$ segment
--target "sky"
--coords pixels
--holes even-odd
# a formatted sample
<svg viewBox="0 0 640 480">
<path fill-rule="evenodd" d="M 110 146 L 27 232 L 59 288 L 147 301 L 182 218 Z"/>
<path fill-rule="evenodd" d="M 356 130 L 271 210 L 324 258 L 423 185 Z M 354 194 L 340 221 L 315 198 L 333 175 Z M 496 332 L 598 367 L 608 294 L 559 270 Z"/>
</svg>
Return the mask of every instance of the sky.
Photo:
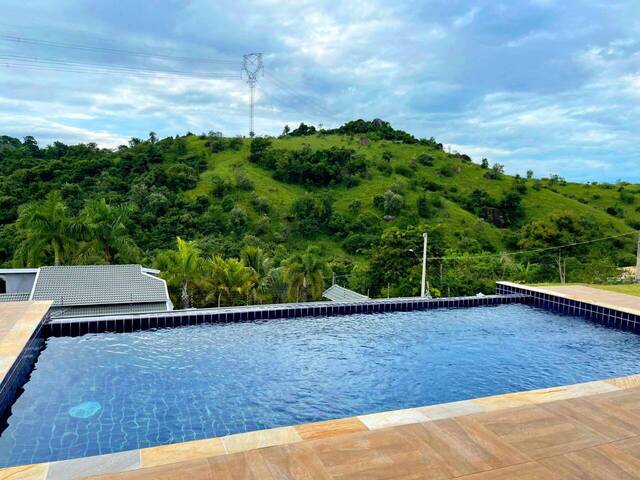
<svg viewBox="0 0 640 480">
<path fill-rule="evenodd" d="M 164 1 L 2 0 L 0 27 L 0 133 L 20 138 L 32 134 L 42 146 L 57 140 L 67 143 L 92 142 L 111 148 L 154 131 L 161 137 L 192 132 L 220 131 L 227 135 L 247 134 L 249 87 L 240 75 L 243 53 L 263 52 L 264 74 L 258 77 L 255 134 L 279 134 L 286 123 L 293 126 L 301 122 L 329 128 L 357 118 L 380 118 L 419 137 L 434 137 L 449 149 L 505 165 L 507 173 L 524 173 L 531 168 L 538 177 L 558 174 L 573 181 L 640 181 L 640 0 L 408 0 L 382 1 L 170 0 Z"/>
</svg>

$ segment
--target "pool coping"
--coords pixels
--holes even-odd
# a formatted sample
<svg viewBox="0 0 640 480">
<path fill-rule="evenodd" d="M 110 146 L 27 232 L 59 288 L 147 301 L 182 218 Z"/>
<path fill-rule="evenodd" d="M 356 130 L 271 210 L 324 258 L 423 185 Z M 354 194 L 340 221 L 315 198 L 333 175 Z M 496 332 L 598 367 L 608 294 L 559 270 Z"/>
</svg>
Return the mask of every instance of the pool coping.
<svg viewBox="0 0 640 480">
<path fill-rule="evenodd" d="M 0 479 L 18 478 L 32 480 L 49 480 L 78 479 L 87 477 L 134 471 L 204 458 L 243 452 L 279 445 L 283 445 L 399 426 L 441 420 L 479 413 L 500 411 L 515 408 L 583 397 L 640 387 L 640 374 L 548 388 L 509 393 L 452 402 L 355 416 L 235 434 L 198 440 L 144 448 L 101 455 L 0 469 Z"/>
<path fill-rule="evenodd" d="M 410 297 L 362 300 L 350 302 L 316 302 L 285 304 L 275 304 L 205 309 L 194 309 L 160 312 L 102 316 L 60 318 L 50 319 L 45 326 L 45 336 L 77 336 L 89 333 L 102 333 L 106 332 L 127 333 L 158 328 L 170 328 L 210 323 L 220 323 L 299 318 L 400 312 L 446 308 L 464 308 L 482 306 L 492 306 L 513 303 L 530 303 L 532 299 L 531 295 L 515 293 L 475 296 L 432 298 L 422 297 Z"/>
<path fill-rule="evenodd" d="M 501 281 L 496 283 L 496 289 L 499 294 L 519 294 L 529 296 L 533 305 L 550 311 L 582 317 L 613 328 L 629 331 L 640 334 L 640 311 L 630 308 L 599 301 L 574 298 L 571 295 L 539 287 L 532 286 L 510 282 Z"/>
</svg>

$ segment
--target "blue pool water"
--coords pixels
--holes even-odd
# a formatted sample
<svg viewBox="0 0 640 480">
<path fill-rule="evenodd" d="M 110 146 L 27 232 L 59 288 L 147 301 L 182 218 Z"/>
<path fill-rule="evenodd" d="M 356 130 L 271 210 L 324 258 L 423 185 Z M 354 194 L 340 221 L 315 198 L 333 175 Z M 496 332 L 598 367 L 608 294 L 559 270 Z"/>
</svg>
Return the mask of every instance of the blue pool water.
<svg viewBox="0 0 640 480">
<path fill-rule="evenodd" d="M 635 373 L 640 370 L 640 335 L 608 329 L 576 317 L 555 315 L 522 304 L 492 307 L 319 318 L 306 318 L 195 326 L 124 334 L 99 334 L 49 339 L 21 396 L 16 401 L 6 429 L 0 437 L 0 465 L 24 464 L 99 454 L 373 412 L 432 404 L 500 393 L 561 385 Z"/>
</svg>

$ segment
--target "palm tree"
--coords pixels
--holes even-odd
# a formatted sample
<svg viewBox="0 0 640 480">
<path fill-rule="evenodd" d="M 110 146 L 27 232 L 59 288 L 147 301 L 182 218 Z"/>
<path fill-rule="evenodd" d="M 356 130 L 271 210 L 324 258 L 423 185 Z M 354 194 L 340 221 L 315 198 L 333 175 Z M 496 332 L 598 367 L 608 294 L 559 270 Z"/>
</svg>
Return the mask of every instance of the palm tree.
<svg viewBox="0 0 640 480">
<path fill-rule="evenodd" d="M 103 260 L 106 264 L 110 264 L 113 258 L 114 252 L 123 255 L 132 254 L 137 248 L 128 233 L 127 223 L 131 210 L 129 206 L 119 206 L 113 207 L 108 205 L 104 199 L 88 201 L 82 213 L 81 217 L 87 229 L 91 246 L 101 255 Z"/>
<path fill-rule="evenodd" d="M 317 247 L 308 247 L 306 251 L 301 255 L 297 254 L 293 256 L 286 262 L 285 269 L 285 278 L 289 285 L 289 297 L 298 301 L 301 297 L 305 302 L 310 295 L 313 298 L 319 298 L 324 290 L 324 276 L 329 274 L 329 268 L 320 255 Z"/>
<path fill-rule="evenodd" d="M 83 229 L 80 223 L 71 218 L 59 192 L 53 191 L 48 194 L 42 203 L 29 203 L 21 209 L 16 224 L 17 230 L 24 238 L 16 253 L 16 258 L 19 263 L 31 266 L 40 265 L 47 254 L 52 254 L 56 266 L 61 265 L 65 258 L 73 249 L 76 240 L 82 236 Z"/>
<path fill-rule="evenodd" d="M 217 295 L 217 304 L 220 308 L 223 298 L 227 304 L 234 305 L 241 299 L 245 298 L 254 286 L 256 279 L 254 271 L 237 259 L 233 258 L 225 260 L 218 255 L 209 261 L 209 266 L 211 274 L 211 282 L 215 292 L 207 299 L 212 300 L 212 295 Z"/>
<path fill-rule="evenodd" d="M 261 301 L 268 297 L 269 293 L 269 287 L 267 283 L 269 274 L 272 269 L 273 262 L 264 252 L 260 247 L 248 246 L 241 250 L 241 259 L 243 264 L 254 272 L 255 282 L 254 296 Z"/>
<path fill-rule="evenodd" d="M 169 250 L 160 252 L 156 259 L 156 266 L 162 271 L 161 275 L 172 287 L 180 289 L 180 296 L 183 309 L 191 307 L 190 289 L 204 278 L 204 263 L 200 255 L 200 251 L 195 241 L 186 241 L 177 236 L 177 250 Z"/>
<path fill-rule="evenodd" d="M 267 291 L 270 293 L 272 301 L 275 303 L 282 303 L 286 302 L 288 293 L 288 285 L 285 276 L 284 267 L 278 267 L 270 270 L 263 282 Z"/>
<path fill-rule="evenodd" d="M 263 250 L 261 248 L 252 246 L 247 246 L 241 250 L 241 259 L 244 265 L 252 269 L 259 278 L 265 277 L 272 268 L 273 261 L 267 257 Z"/>
</svg>

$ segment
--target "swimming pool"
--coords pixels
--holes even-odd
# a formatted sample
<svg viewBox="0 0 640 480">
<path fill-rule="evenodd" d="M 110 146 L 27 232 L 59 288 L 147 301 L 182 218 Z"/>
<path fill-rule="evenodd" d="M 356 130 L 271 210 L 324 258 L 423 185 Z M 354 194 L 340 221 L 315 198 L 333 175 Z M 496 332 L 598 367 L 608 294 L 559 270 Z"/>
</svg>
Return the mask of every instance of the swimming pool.
<svg viewBox="0 0 640 480">
<path fill-rule="evenodd" d="M 92 334 L 79 337 L 49 338 L 22 395 L 15 401 L 7 427 L 0 437 L 0 462 L 2 466 L 33 463 L 114 452 L 293 424 L 438 403 L 495 394 L 574 383 L 637 373 L 640 360 L 640 335 L 609 329 L 577 317 L 557 315 L 522 304 L 487 307 L 275 320 L 238 323 L 212 324 L 120 334 Z"/>
</svg>

